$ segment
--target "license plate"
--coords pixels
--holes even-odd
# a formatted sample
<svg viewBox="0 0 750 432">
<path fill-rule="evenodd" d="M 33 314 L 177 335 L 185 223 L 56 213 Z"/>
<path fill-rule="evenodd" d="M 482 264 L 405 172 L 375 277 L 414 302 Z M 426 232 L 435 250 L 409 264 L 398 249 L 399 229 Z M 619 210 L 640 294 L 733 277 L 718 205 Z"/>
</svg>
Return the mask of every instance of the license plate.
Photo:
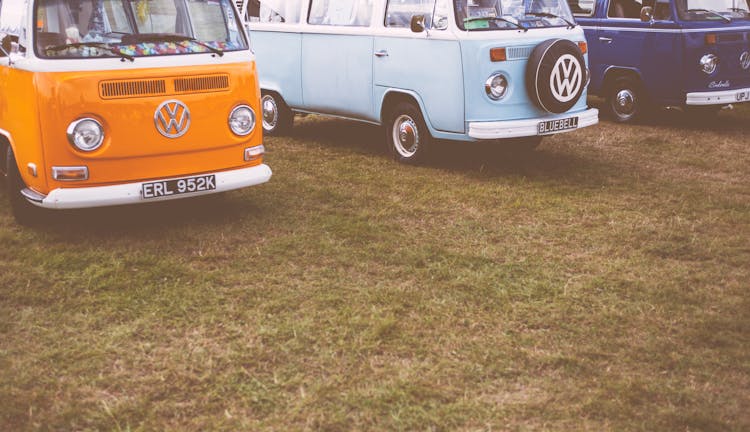
<svg viewBox="0 0 750 432">
<path fill-rule="evenodd" d="M 545 121 L 538 123 L 538 135 L 544 135 L 553 133 L 565 130 L 574 129 L 578 128 L 578 117 L 570 117 L 561 119 Z"/>
<path fill-rule="evenodd" d="M 741 91 L 736 93 L 735 96 L 737 102 L 746 102 L 750 101 L 750 90 L 744 90 L 746 91 Z"/>
<path fill-rule="evenodd" d="M 207 191 L 216 189 L 215 175 L 205 175 L 168 180 L 145 183 L 142 186 L 142 197 L 146 199 L 164 197 L 174 195 Z"/>
</svg>

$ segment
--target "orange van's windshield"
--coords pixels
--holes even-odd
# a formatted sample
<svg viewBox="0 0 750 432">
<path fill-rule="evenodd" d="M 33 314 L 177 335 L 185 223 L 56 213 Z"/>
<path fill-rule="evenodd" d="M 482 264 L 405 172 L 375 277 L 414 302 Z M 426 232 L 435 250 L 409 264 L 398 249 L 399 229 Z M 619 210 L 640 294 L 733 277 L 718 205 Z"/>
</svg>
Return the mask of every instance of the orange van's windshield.
<svg viewBox="0 0 750 432">
<path fill-rule="evenodd" d="M 36 5 L 35 48 L 37 56 L 47 58 L 76 58 L 119 57 L 131 59 L 138 57 L 212 52 L 220 55 L 224 52 L 246 49 L 247 45 L 240 23 L 229 0 L 39 0 Z"/>
</svg>

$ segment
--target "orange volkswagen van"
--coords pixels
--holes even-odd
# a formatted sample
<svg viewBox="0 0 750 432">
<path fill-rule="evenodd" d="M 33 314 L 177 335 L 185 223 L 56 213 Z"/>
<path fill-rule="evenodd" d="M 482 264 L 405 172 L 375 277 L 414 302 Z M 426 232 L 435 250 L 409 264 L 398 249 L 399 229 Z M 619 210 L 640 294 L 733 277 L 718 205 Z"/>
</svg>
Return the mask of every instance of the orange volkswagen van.
<svg viewBox="0 0 750 432">
<path fill-rule="evenodd" d="M 263 163 L 262 127 L 256 127 L 260 96 L 254 58 L 241 20 L 231 0 L 0 0 L 0 156 L 13 215 L 22 223 L 38 217 L 38 207 L 54 209 L 82 208 L 148 202 L 220 192 L 264 183 L 270 179 L 271 169 Z"/>
</svg>

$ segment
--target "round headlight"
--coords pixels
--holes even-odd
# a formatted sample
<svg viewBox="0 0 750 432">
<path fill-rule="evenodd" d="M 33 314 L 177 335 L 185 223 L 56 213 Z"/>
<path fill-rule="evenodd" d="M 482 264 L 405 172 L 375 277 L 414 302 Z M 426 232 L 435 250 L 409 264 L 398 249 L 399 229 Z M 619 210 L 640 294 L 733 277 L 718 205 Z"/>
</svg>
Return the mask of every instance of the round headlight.
<svg viewBox="0 0 750 432">
<path fill-rule="evenodd" d="M 70 143 L 79 150 L 88 152 L 99 148 L 103 142 L 104 138 L 104 133 L 102 125 L 96 120 L 91 118 L 82 118 L 70 123 L 67 129 L 67 137 Z"/>
<path fill-rule="evenodd" d="M 239 105 L 233 109 L 229 117 L 229 126 L 233 133 L 240 136 L 248 135 L 254 128 L 256 122 L 253 110 L 248 105 Z"/>
<path fill-rule="evenodd" d="M 707 54 L 700 58 L 699 64 L 703 72 L 707 74 L 712 74 L 716 69 L 719 62 L 719 58 L 713 54 Z"/>
<path fill-rule="evenodd" d="M 504 75 L 500 74 L 494 74 L 488 78 L 485 84 L 485 91 L 488 96 L 493 100 L 498 100 L 505 96 L 508 88 L 508 83 L 507 79 Z"/>
</svg>

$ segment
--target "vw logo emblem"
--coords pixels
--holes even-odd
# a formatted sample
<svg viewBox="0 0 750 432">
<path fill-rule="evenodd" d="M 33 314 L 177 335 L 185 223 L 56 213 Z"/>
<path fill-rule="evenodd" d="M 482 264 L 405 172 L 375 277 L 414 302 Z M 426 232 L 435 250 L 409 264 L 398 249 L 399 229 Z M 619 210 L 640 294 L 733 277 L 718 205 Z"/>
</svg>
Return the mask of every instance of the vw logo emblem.
<svg viewBox="0 0 750 432">
<path fill-rule="evenodd" d="M 174 99 L 165 101 L 158 106 L 155 112 L 154 117 L 155 126 L 159 133 L 168 138 L 178 138 L 186 133 L 190 124 L 190 113 L 186 105 L 180 101 Z"/>
<path fill-rule="evenodd" d="M 552 94 L 559 102 L 564 103 L 574 99 L 577 95 L 583 84 L 582 75 L 582 69 L 577 58 L 570 54 L 563 54 L 557 60 L 550 75 L 550 87 Z"/>
<path fill-rule="evenodd" d="M 744 51 L 740 56 L 740 58 L 739 58 L 742 69 L 747 70 L 750 66 L 750 54 L 748 51 Z"/>
</svg>

